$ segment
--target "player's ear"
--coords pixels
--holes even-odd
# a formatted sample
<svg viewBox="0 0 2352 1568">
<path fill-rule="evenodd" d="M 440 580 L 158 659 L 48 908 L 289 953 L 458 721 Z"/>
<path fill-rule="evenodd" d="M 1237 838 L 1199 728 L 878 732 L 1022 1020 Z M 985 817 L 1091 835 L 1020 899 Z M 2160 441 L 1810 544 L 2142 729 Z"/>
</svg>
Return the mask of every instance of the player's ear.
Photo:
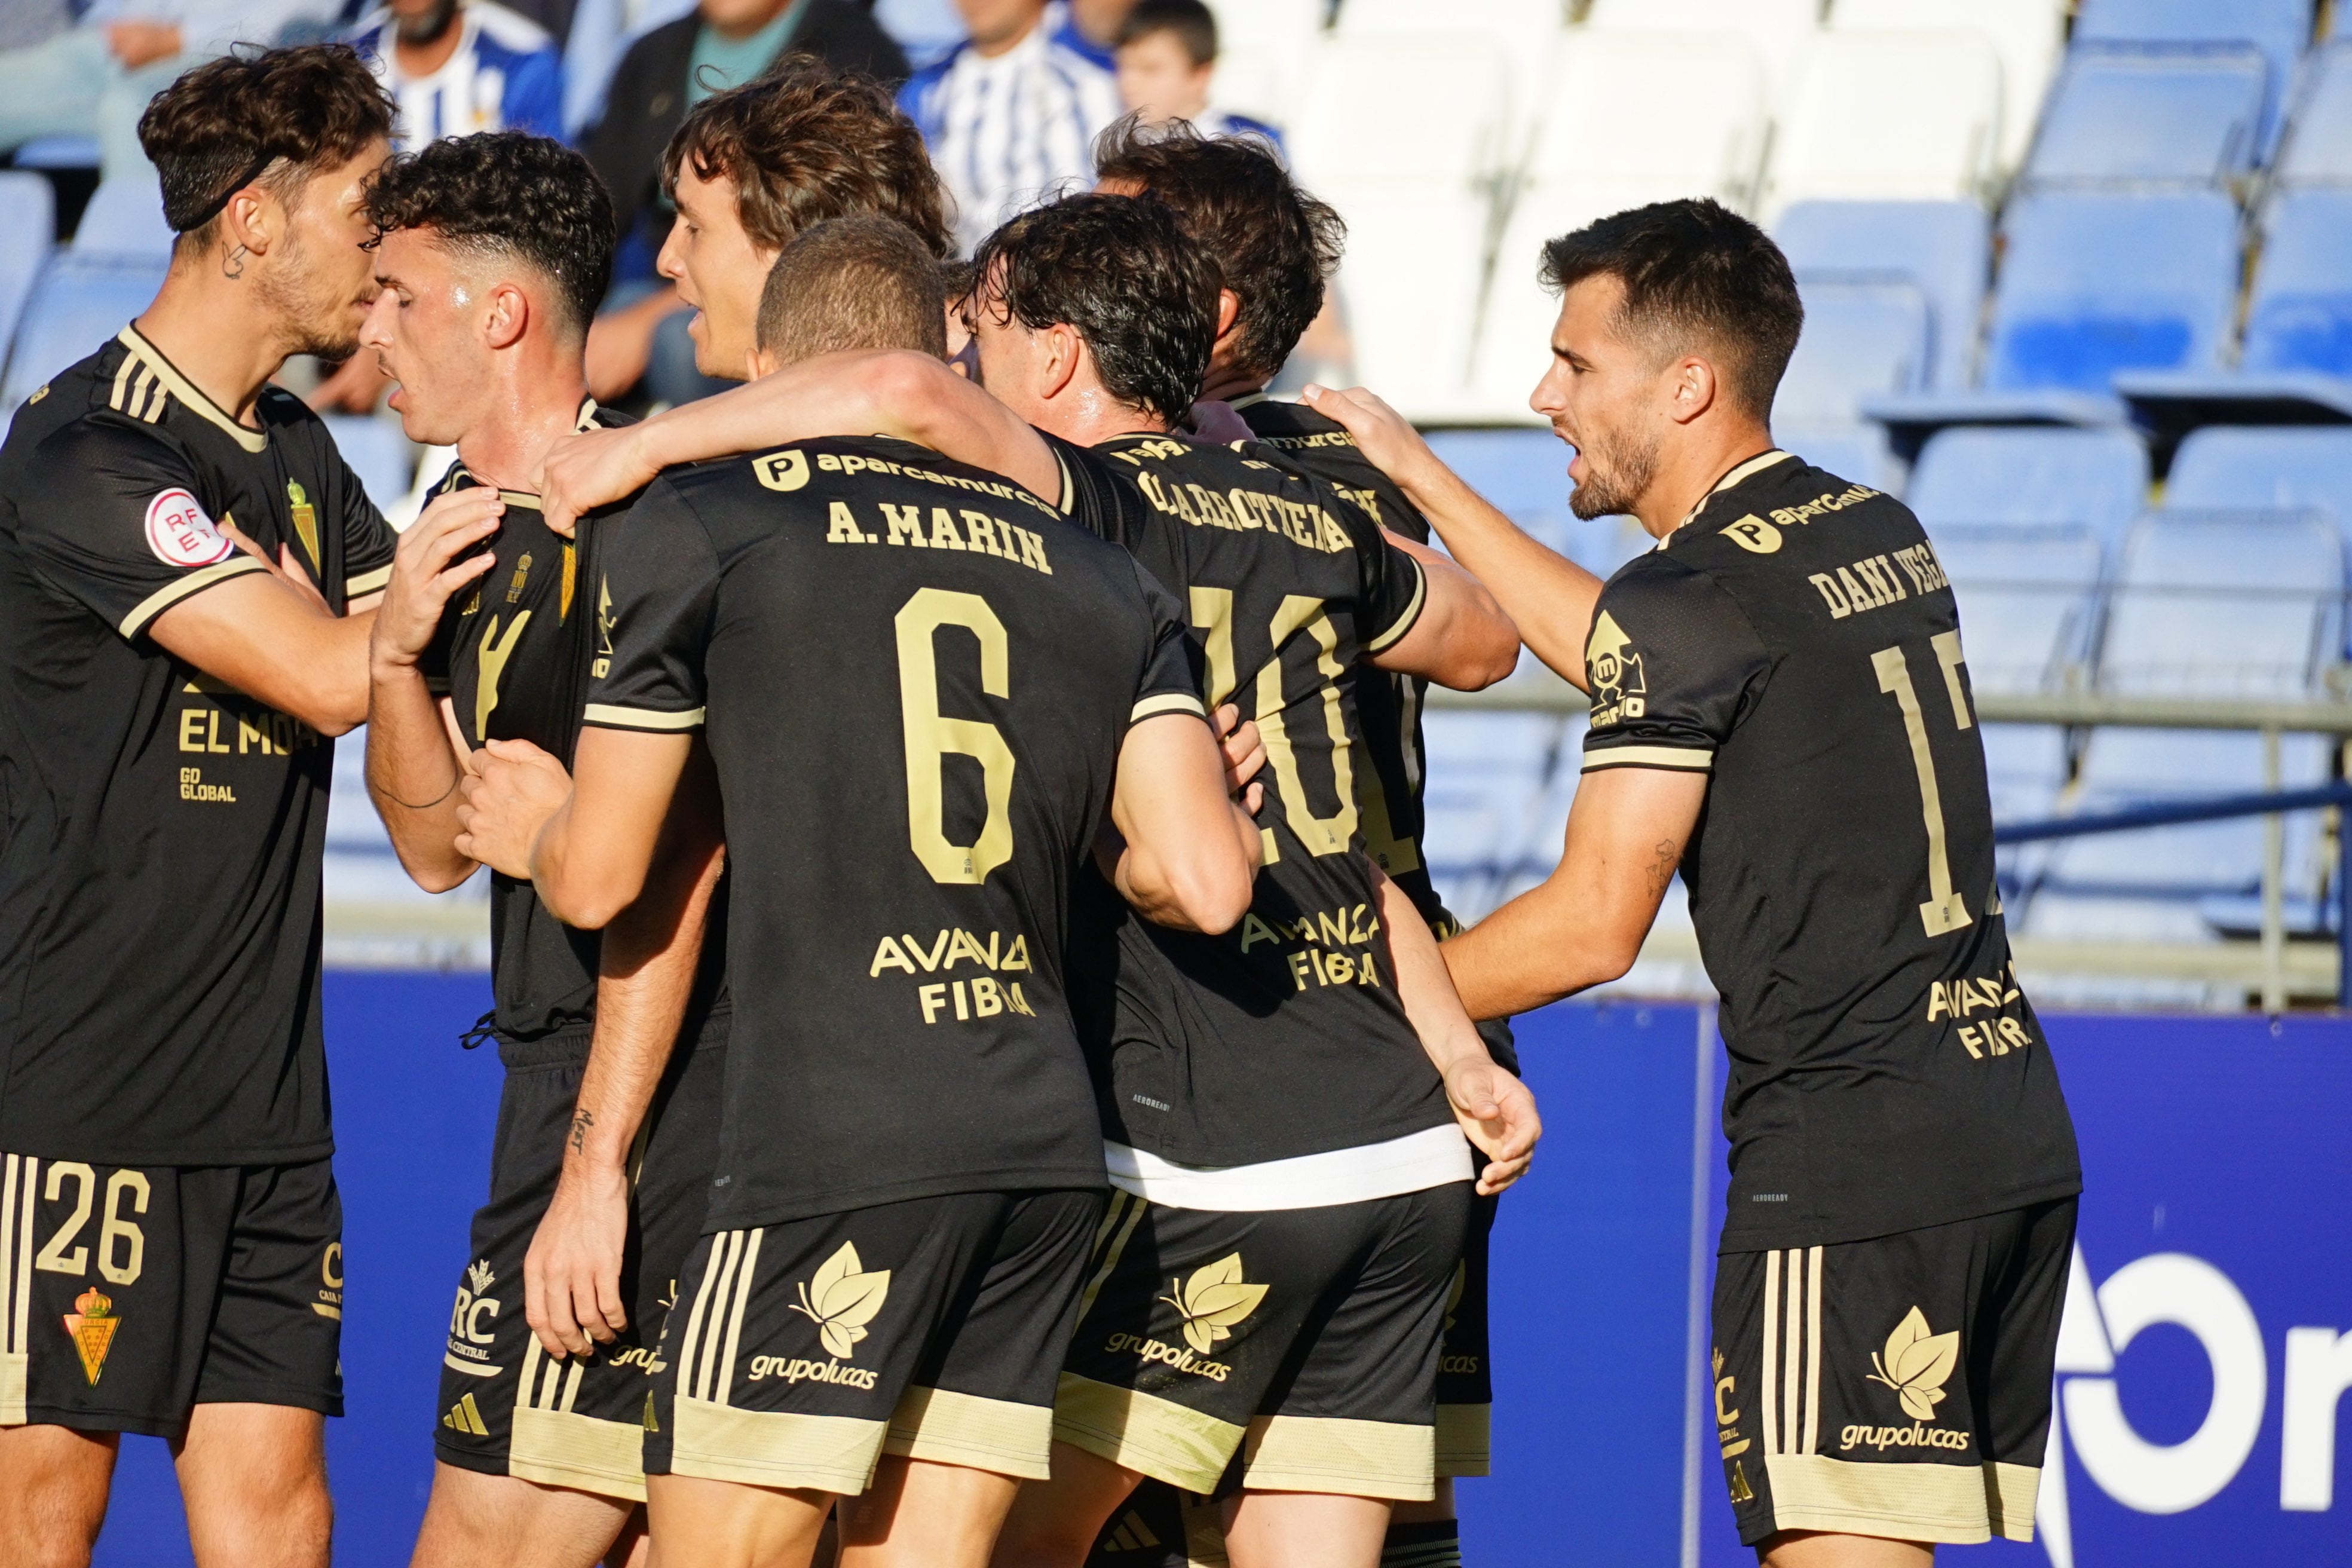
<svg viewBox="0 0 2352 1568">
<path fill-rule="evenodd" d="M 782 367 L 776 356 L 765 348 L 754 346 L 748 357 L 748 366 L 751 380 L 757 381 L 773 374 Z"/>
<path fill-rule="evenodd" d="M 249 184 L 234 193 L 223 208 L 220 219 L 220 244 L 232 253 L 241 250 L 253 257 L 266 256 L 284 226 L 285 209 L 275 195 L 257 184 Z"/>
<path fill-rule="evenodd" d="M 530 302 L 523 289 L 509 281 L 501 281 L 491 286 L 484 304 L 482 329 L 487 345 L 495 350 L 503 350 L 519 342 L 528 329 L 531 311 Z"/>
<path fill-rule="evenodd" d="M 1232 289 L 1221 289 L 1220 293 L 1215 340 L 1217 345 L 1222 346 L 1225 341 L 1236 330 L 1240 303 L 1237 296 Z"/>
<path fill-rule="evenodd" d="M 1043 397 L 1051 398 L 1060 395 L 1076 376 L 1085 353 L 1083 341 L 1074 328 L 1066 323 L 1056 322 L 1043 331 L 1045 354 L 1041 367 L 1041 383 L 1037 389 Z"/>
<path fill-rule="evenodd" d="M 1688 424 L 1706 413 L 1717 397 L 1720 389 L 1715 366 L 1707 359 L 1687 354 L 1673 363 L 1670 370 L 1669 415 L 1678 424 Z"/>
</svg>

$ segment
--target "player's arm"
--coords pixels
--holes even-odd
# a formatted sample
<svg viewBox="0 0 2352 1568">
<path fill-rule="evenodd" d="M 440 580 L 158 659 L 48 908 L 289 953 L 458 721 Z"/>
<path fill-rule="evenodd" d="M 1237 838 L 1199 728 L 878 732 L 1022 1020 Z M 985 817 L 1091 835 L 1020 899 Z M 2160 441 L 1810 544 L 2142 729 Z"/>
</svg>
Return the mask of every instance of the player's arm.
<svg viewBox="0 0 2352 1568">
<path fill-rule="evenodd" d="M 1464 1005 L 1478 1019 L 1508 1016 L 1622 977 L 1634 963 L 1705 801 L 1706 773 L 1622 766 L 1591 773 L 1582 780 L 1570 810 L 1562 858 L 1547 879 L 1442 945 L 1441 952 Z"/>
<path fill-rule="evenodd" d="M 472 859 L 533 884 L 541 901 L 562 922 L 582 930 L 602 929 L 639 898 L 645 888 L 661 833 L 694 741 L 692 734 L 590 727 L 582 731 L 570 779 L 556 758 L 525 741 L 493 741 L 474 756 L 473 770 L 459 781 L 457 850 Z"/>
<path fill-rule="evenodd" d="M 696 746 L 670 812 L 643 892 L 604 929 L 593 1046 L 583 1073 L 557 1189 L 527 1252 L 526 1319 L 550 1354 L 585 1353 L 626 1329 L 629 1317 L 620 1287 L 629 1216 L 629 1154 L 678 1038 L 699 966 L 710 902 L 724 862 L 716 786 L 707 749 Z"/>
<path fill-rule="evenodd" d="M 1507 678 L 1516 668 L 1521 640 L 1516 625 L 1485 584 L 1442 553 L 1382 531 L 1379 538 L 1390 552 L 1412 561 L 1420 576 L 1419 602 L 1401 633 L 1369 654 L 1377 668 L 1420 677 L 1453 689 L 1477 690 Z M 1387 570 L 1400 570 L 1392 560 Z"/>
<path fill-rule="evenodd" d="M 472 875 L 478 863 L 457 850 L 459 782 L 466 773 L 466 758 L 451 731 L 445 701 L 433 692 L 427 669 L 451 597 L 487 572 L 496 558 L 488 550 L 465 554 L 496 533 L 504 507 L 494 488 L 478 487 L 448 491 L 434 500 L 397 544 L 371 638 L 366 775 L 368 790 L 404 867 L 421 888 L 436 893 L 457 886 Z"/>
<path fill-rule="evenodd" d="M 1228 760 L 1202 717 L 1196 699 L 1191 710 L 1164 710 L 1133 722 L 1120 747 L 1109 815 L 1116 837 L 1106 837 L 1101 851 L 1110 863 L 1108 874 L 1121 896 L 1154 923 L 1216 934 L 1231 929 L 1247 910 L 1261 853 L 1261 836 L 1244 804 L 1229 790 Z"/>
<path fill-rule="evenodd" d="M 1736 602 L 1709 578 L 1651 554 L 1628 566 L 1607 586 L 1599 624 L 1611 634 L 1592 646 L 1595 701 L 1560 862 L 1544 882 L 1446 942 L 1442 950 L 1472 1017 L 1503 1017 L 1622 976 L 1633 963 L 1702 810 L 1717 749 L 1728 740 L 1770 677 L 1771 657 Z"/>
<path fill-rule="evenodd" d="M 1495 1064 L 1459 998 L 1436 942 L 1407 894 L 1376 867 L 1372 867 L 1399 998 L 1425 1050 L 1443 1079 L 1454 1111 L 1465 1134 L 1490 1160 L 1476 1183 L 1480 1194 L 1498 1194 L 1527 1171 L 1542 1128 L 1532 1095 L 1517 1078 Z"/>
<path fill-rule="evenodd" d="M 1060 463 L 1037 432 L 982 388 L 928 354 L 906 350 L 831 353 L 801 361 L 739 387 L 674 408 L 622 430 L 584 432 L 559 442 L 548 458 L 541 486 L 549 526 L 567 533 L 580 514 L 634 493 L 667 467 L 761 450 L 785 443 L 827 437 L 887 436 L 912 441 L 961 462 L 1005 475 L 1051 503 L 1060 501 Z"/>
<path fill-rule="evenodd" d="M 1584 649 L 1602 580 L 1527 534 L 1444 464 L 1412 426 L 1378 397 L 1361 388 L 1339 391 L 1309 385 L 1302 395 L 1307 405 L 1348 428 L 1369 460 L 1383 470 L 1430 522 L 1455 561 L 1493 590 L 1527 645 L 1543 662 L 1572 684 L 1585 689 Z"/>
<path fill-rule="evenodd" d="M 243 575 L 182 600 L 156 616 L 148 630 L 153 641 L 184 662 L 327 736 L 341 736 L 365 720 L 367 705 L 367 648 L 373 617 L 366 615 L 338 616 L 266 570 Z"/>
</svg>

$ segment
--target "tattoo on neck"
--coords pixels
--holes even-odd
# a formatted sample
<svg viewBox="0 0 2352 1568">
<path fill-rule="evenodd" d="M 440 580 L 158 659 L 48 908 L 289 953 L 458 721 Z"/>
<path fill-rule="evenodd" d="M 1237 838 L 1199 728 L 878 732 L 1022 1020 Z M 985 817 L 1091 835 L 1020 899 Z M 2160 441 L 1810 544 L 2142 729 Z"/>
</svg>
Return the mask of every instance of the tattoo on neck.
<svg viewBox="0 0 2352 1568">
<path fill-rule="evenodd" d="M 247 254 L 247 247 L 239 243 L 223 260 L 222 268 L 225 278 L 233 280 L 241 279 L 245 271 L 245 258 Z"/>
</svg>

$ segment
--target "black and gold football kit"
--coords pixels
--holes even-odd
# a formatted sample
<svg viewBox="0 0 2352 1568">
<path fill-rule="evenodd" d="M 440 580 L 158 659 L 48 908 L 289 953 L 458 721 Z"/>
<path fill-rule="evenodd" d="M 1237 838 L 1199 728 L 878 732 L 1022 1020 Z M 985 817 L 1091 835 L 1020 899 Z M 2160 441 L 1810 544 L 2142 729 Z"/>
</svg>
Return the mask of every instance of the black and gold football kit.
<svg viewBox="0 0 2352 1568">
<path fill-rule="evenodd" d="M 1423 850 L 1426 773 L 1423 721 L 1428 681 L 1419 677 L 1371 668 L 1360 671 L 1355 697 L 1368 766 L 1358 769 L 1357 781 L 1367 851 L 1409 896 L 1441 942 L 1463 929 L 1434 887 Z M 1473 1477 L 1489 1474 L 1492 1384 L 1487 1318 L 1489 1241 L 1497 1198 L 1476 1199 L 1455 1301 L 1448 1312 L 1438 1384 L 1437 1468 L 1440 1477 Z M 1377 524 L 1420 545 L 1431 542 L 1432 526 L 1388 477 L 1367 458 L 1345 427 L 1304 405 L 1274 399 L 1260 392 L 1234 401 L 1234 410 L 1263 443 L 1332 489 Z M 1481 1020 L 1477 1029 L 1496 1063 L 1517 1076 L 1519 1065 L 1508 1020 Z"/>
<path fill-rule="evenodd" d="M 1986 774 L 1953 595 L 1919 523 L 1892 499 L 1773 451 L 1734 468 L 1662 546 L 1622 567 L 1602 592 L 1586 653 L 1593 705 L 1584 772 L 1635 766 L 1708 774 L 1706 804 L 1681 866 L 1730 1058 L 1724 1117 L 1733 1170 L 1715 1307 L 1717 1400 L 1723 1465 L 1745 1542 L 1794 1528 L 1956 1542 L 2030 1536 L 2080 1170 L 2071 1123 L 2043 1034 L 2016 981 L 1997 889 Z"/>
<path fill-rule="evenodd" d="M 1221 937 L 1169 931 L 1124 916 L 1097 881 L 1072 956 L 1097 1076 L 1112 1180 L 1129 1201 L 1098 1246 L 1095 1277 L 1057 1403 L 1056 1436 L 1163 1481 L 1203 1492 L 1227 1476 L 1251 1486 L 1426 1500 L 1434 1484 L 1433 1400 L 1441 1328 L 1470 1205 L 1471 1152 L 1398 997 L 1363 834 L 1357 775 L 1365 766 L 1355 710 L 1363 658 L 1409 633 L 1426 592 L 1420 568 L 1359 510 L 1264 447 L 1221 447 L 1139 434 L 1083 449 L 1058 443 L 1073 510 L 1123 543 L 1187 605 L 1208 666 L 1211 705 L 1235 699 L 1265 738 L 1264 867 L 1242 924 Z M 1166 1298 L 1193 1303 L 1192 1284 L 1223 1319 L 1213 1346 L 1162 1355 L 1152 1348 L 1184 1344 Z"/>
<path fill-rule="evenodd" d="M 629 1326 L 588 1359 L 549 1359 L 524 1320 L 523 1273 L 528 1250 L 560 1179 L 566 1139 L 592 1043 L 601 935 L 567 927 L 546 910 L 530 882 L 492 872 L 492 1012 L 484 1022 L 507 1068 L 492 1153 L 489 1198 L 477 1213 L 446 1335 L 435 1437 L 438 1458 L 457 1467 L 642 1500 L 642 1415 L 668 1304 L 700 1228 L 714 1163 L 730 1011 L 724 983 L 724 890 L 714 900 L 701 967 L 674 1055 L 648 1110 L 634 1155 L 633 1222 L 621 1284 Z M 571 766 L 588 689 L 611 649 L 598 589 L 600 550 L 615 514 L 593 512 L 566 540 L 547 528 L 535 496 L 509 491 L 491 569 L 450 605 L 425 666 L 427 681 L 448 695 L 457 727 L 471 747 L 493 739 L 529 741 Z M 435 495 L 478 482 L 460 463 L 435 489 Z M 583 428 L 625 422 L 591 405 L 582 413 Z"/>
<path fill-rule="evenodd" d="M 395 540 L 315 416 L 291 395 L 265 388 L 248 427 L 215 405 L 135 331 L 128 329 L 18 409 L 0 456 L 0 770 L 8 779 L 0 867 L 0 1421 L 173 1435 L 195 1403 L 238 1401 L 340 1410 L 341 1213 L 333 1188 L 320 993 L 320 874 L 332 742 L 173 658 L 146 635 L 164 610 L 263 563 L 237 551 L 223 527 L 232 522 L 276 562 L 284 549 L 336 613 L 386 582 Z"/>
<path fill-rule="evenodd" d="M 1163 713 L 1202 716 L 1197 659 L 1179 607 L 1137 564 L 1014 485 L 900 441 L 825 440 L 667 475 L 607 539 L 597 591 L 612 595 L 614 655 L 584 712 L 589 725 L 708 736 L 724 803 L 730 856 L 730 975 L 735 1005 L 720 1149 L 703 1246 L 681 1279 L 648 1416 L 647 1470 L 856 1493 L 885 1451 L 1033 1478 L 1045 1474 L 1054 1388 L 1105 1197 L 1101 1133 L 1064 978 L 1072 892 L 1106 810 L 1129 725 Z"/>
</svg>

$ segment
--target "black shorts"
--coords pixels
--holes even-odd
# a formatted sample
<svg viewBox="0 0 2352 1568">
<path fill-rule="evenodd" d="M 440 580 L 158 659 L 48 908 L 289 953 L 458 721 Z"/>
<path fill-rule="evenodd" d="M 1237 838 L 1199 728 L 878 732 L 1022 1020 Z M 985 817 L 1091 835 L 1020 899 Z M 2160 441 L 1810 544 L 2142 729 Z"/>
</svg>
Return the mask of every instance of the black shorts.
<svg viewBox="0 0 2352 1568">
<path fill-rule="evenodd" d="M 173 1437 L 184 1432 L 194 1405 L 234 1402 L 283 1405 L 341 1415 L 341 1211 L 330 1161 L 257 1166 L 122 1166 L 8 1153 L 0 1157 L 0 1426 L 47 1425 Z"/>
<path fill-rule="evenodd" d="M 1462 1257 L 1447 1300 L 1437 1381 L 1435 1473 L 1440 1478 L 1484 1477 L 1490 1473 L 1492 1384 L 1489 1359 L 1490 1241 L 1498 1197 L 1474 1195 L 1472 1213 L 1465 1236 Z"/>
<path fill-rule="evenodd" d="M 703 1237 L 681 1276 L 683 1290 L 660 1349 L 644 1449 L 646 1472 L 852 1495 L 864 1492 L 883 1453 L 1037 1479 L 1048 1476 L 1055 1387 L 1106 1199 L 1100 1189 L 974 1193 L 919 1199 Z"/>
<path fill-rule="evenodd" d="M 642 1501 L 643 1418 L 657 1348 L 680 1271 L 701 1230 L 713 1171 L 726 1062 L 727 1018 L 706 1023 L 696 1049 L 677 1052 L 648 1111 L 636 1151 L 633 1215 L 620 1287 L 628 1315 L 627 1330 L 588 1359 L 549 1357 L 525 1321 L 524 1268 L 527 1253 L 556 1187 L 589 1047 L 584 1033 L 499 1045 L 507 1070 L 493 1152 L 490 1197 L 472 1219 L 469 1261 L 457 1287 L 445 1345 L 435 1438 L 436 1458 L 459 1468 Z"/>
<path fill-rule="evenodd" d="M 1257 1489 L 1426 1500 L 1433 1495 L 1435 1388 L 1446 1303 L 1457 1277 L 1474 1194 L 1468 1183 L 1456 1182 L 1398 1196 L 1307 1209 L 1233 1212 L 1169 1208 L 1124 1193 L 1115 1194 L 1055 1405 L 1055 1437 L 1194 1494 L 1213 1494 L 1224 1483 Z"/>
<path fill-rule="evenodd" d="M 1714 1403 L 1724 1469 L 1742 1542 L 1752 1546 L 1784 1530 L 1828 1531 L 1936 1543 L 2030 1541 L 2049 1419 L 2056 1339 L 2071 1262 L 2077 1202 L 2072 1198 L 1858 1242 L 1721 1257 L 1714 1298 Z"/>
</svg>

